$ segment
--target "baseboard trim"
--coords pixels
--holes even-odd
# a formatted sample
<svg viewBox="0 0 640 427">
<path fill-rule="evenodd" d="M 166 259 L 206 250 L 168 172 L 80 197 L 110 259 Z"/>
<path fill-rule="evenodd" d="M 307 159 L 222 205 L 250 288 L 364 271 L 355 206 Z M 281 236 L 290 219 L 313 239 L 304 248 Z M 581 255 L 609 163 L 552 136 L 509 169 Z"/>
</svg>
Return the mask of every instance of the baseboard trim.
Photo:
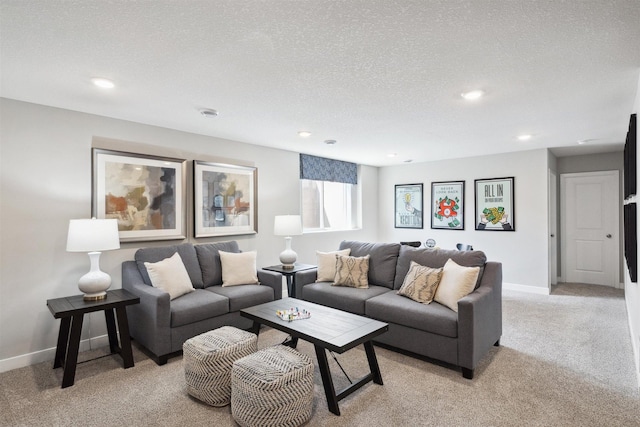
<svg viewBox="0 0 640 427">
<path fill-rule="evenodd" d="M 0 373 L 48 361 L 54 361 L 55 355 L 56 347 L 46 349 L 5 359 L 0 360 Z M 80 352 L 109 345 L 108 334 L 80 341 L 79 351 Z"/>
<path fill-rule="evenodd" d="M 503 282 L 503 289 L 511 290 L 529 293 L 544 295 L 550 295 L 550 291 L 548 287 L 546 288 L 519 284 Z"/>
</svg>

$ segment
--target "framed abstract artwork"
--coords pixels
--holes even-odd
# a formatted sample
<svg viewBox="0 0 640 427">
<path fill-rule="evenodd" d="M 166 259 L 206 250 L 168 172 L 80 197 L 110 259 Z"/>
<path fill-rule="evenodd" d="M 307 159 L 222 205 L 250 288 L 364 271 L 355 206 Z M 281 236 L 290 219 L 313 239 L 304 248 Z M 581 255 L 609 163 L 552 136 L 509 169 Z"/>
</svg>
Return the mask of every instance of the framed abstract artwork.
<svg viewBox="0 0 640 427">
<path fill-rule="evenodd" d="M 432 182 L 431 195 L 431 229 L 464 230 L 464 193 L 465 181 L 451 181 L 449 182 Z"/>
<path fill-rule="evenodd" d="M 402 185 L 395 185 L 395 228 L 404 228 L 423 229 L 423 184 L 404 184 Z"/>
<path fill-rule="evenodd" d="M 92 148 L 92 216 L 101 219 L 117 219 L 120 238 L 121 242 L 181 239 L 186 238 L 186 160 Z"/>
<path fill-rule="evenodd" d="M 475 208 L 476 230 L 491 231 L 515 231 L 514 192 L 514 177 L 506 177 L 508 178 L 475 179 Z"/>
<path fill-rule="evenodd" d="M 194 160 L 194 216 L 195 225 L 194 229 L 195 237 L 227 236 L 257 233 L 257 168 L 200 161 Z"/>
</svg>

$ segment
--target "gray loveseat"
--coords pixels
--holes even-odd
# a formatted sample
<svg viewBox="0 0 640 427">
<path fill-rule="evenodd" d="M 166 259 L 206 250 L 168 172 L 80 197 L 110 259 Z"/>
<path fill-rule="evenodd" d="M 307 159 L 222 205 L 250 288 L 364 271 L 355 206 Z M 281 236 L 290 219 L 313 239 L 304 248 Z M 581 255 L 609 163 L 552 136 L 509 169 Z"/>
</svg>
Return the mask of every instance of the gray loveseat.
<svg viewBox="0 0 640 427">
<path fill-rule="evenodd" d="M 282 277 L 280 273 L 258 270 L 257 274 L 260 285 L 242 285 L 222 287 L 222 271 L 219 251 L 239 253 L 240 251 L 236 241 L 218 243 L 195 245 L 188 243 L 173 246 L 153 247 L 140 249 L 136 252 L 134 261 L 125 261 L 122 265 L 122 287 L 140 297 L 140 303 L 127 307 L 131 334 L 132 338 L 146 348 L 158 364 L 165 364 L 169 356 L 181 350 L 184 342 L 189 338 L 224 325 L 229 325 L 248 330 L 252 325 L 251 321 L 240 316 L 239 310 L 252 306 L 282 298 Z M 171 256 L 178 252 L 185 266 L 195 290 L 172 300 L 166 292 L 152 286 L 143 262 L 157 262 Z"/>
<path fill-rule="evenodd" d="M 493 345 L 498 346 L 502 331 L 502 264 L 497 262 L 487 262 L 485 254 L 480 251 L 461 251 L 434 249 L 420 249 L 393 243 L 369 243 L 350 241 L 342 241 L 339 249 L 351 249 L 350 255 L 358 257 L 370 255 L 368 277 L 369 289 L 361 289 L 349 287 L 331 286 L 331 282 L 316 282 L 317 270 L 309 270 L 295 273 L 296 293 L 298 298 L 380 320 L 389 323 L 389 331 L 377 337 L 377 342 L 461 367 L 464 378 L 472 379 L 477 365 Z M 423 304 L 395 293 L 402 285 L 412 260 L 422 265 L 435 268 L 442 267 L 450 257 L 461 266 L 480 267 L 480 273 L 475 290 L 458 301 L 458 313 L 434 301 L 429 304 Z"/>
</svg>

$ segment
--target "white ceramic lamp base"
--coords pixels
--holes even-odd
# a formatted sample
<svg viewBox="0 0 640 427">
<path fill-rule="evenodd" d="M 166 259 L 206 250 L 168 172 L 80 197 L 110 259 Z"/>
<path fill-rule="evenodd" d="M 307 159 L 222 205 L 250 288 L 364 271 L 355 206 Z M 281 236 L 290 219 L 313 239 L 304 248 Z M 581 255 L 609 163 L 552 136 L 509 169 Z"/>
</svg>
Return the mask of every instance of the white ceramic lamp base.
<svg viewBox="0 0 640 427">
<path fill-rule="evenodd" d="M 78 286 L 80 291 L 84 293 L 84 300 L 98 300 L 106 298 L 106 292 L 109 288 L 111 284 L 111 277 L 106 273 L 101 271 L 99 265 L 99 258 L 102 252 L 88 252 L 91 264 L 91 270 L 79 279 Z"/>
<path fill-rule="evenodd" d="M 286 247 L 284 251 L 280 253 L 279 258 L 283 269 L 293 269 L 295 263 L 297 259 L 297 254 L 291 248 L 291 243 L 292 237 L 285 237 L 285 243 Z"/>
</svg>

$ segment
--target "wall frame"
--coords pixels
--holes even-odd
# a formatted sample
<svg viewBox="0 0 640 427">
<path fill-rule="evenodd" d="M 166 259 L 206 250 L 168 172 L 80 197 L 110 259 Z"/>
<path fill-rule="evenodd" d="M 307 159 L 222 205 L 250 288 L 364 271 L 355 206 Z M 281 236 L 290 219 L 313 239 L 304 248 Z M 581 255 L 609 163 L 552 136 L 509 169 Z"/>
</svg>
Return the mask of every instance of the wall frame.
<svg viewBox="0 0 640 427">
<path fill-rule="evenodd" d="M 109 218 L 117 219 L 121 242 L 181 239 L 186 238 L 186 160 L 93 148 L 92 153 L 92 216 L 100 219 Z"/>
<path fill-rule="evenodd" d="M 475 229 L 485 231 L 515 231 L 514 192 L 514 177 L 508 177 L 504 178 L 475 179 Z"/>
<path fill-rule="evenodd" d="M 404 228 L 423 229 L 423 184 L 403 184 L 401 185 L 395 185 L 395 228 Z"/>
<path fill-rule="evenodd" d="M 196 238 L 203 237 L 240 235 L 257 233 L 258 229 L 257 224 L 257 168 L 194 160 L 194 234 Z"/>
<path fill-rule="evenodd" d="M 465 181 L 450 181 L 446 182 L 431 182 L 431 228 L 433 229 L 464 230 L 464 193 Z"/>
</svg>

